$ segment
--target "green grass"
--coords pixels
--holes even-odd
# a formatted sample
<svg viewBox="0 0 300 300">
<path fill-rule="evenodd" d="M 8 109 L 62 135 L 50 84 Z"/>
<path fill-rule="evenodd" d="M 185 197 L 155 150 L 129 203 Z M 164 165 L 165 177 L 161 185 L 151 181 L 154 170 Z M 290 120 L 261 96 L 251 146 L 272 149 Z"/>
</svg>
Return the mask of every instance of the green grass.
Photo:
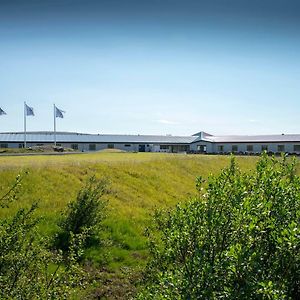
<svg viewBox="0 0 300 300">
<path fill-rule="evenodd" d="M 124 267 L 139 268 L 145 266 L 147 255 L 147 245 L 144 230 L 150 223 L 155 209 L 172 207 L 179 202 L 186 201 L 196 193 L 195 184 L 195 177 L 200 175 L 206 178 L 211 174 L 219 171 L 229 164 L 230 158 L 226 156 L 192 155 L 148 153 L 95 153 L 91 154 L 80 154 L 57 156 L 32 156 L 0 157 L 0 195 L 4 194 L 13 181 L 17 174 L 24 174 L 19 200 L 8 209 L 1 209 L 0 218 L 11 215 L 19 208 L 28 207 L 35 201 L 39 202 L 38 214 L 44 218 L 39 229 L 45 234 L 53 234 L 57 229 L 57 222 L 61 213 L 65 208 L 68 202 L 74 200 L 78 191 L 89 177 L 94 175 L 98 178 L 104 177 L 108 179 L 111 192 L 107 197 L 109 201 L 108 210 L 108 216 L 104 223 L 104 230 L 103 235 L 104 245 L 91 247 L 86 253 L 86 258 L 91 261 L 97 266 L 105 265 L 110 272 L 117 272 Z M 238 157 L 237 162 L 243 170 L 254 168 L 257 157 Z"/>
<path fill-rule="evenodd" d="M 108 217 L 105 222 L 105 236 L 112 240 L 113 256 L 119 256 L 116 249 L 120 249 L 120 257 L 123 257 L 123 250 L 134 253 L 145 250 L 145 239 L 143 233 L 150 220 L 152 215 L 156 208 L 173 207 L 177 202 L 185 201 L 195 194 L 195 179 L 197 175 L 207 176 L 218 171 L 229 163 L 229 158 L 225 156 L 214 156 L 176 155 L 147 153 L 96 153 L 92 154 L 77 154 L 65 156 L 0 157 L 0 178 L 1 182 L 0 193 L 3 194 L 13 181 L 17 174 L 24 174 L 21 191 L 20 200 L 13 204 L 10 209 L 2 209 L 0 217 L 9 215 L 21 207 L 29 207 L 32 202 L 38 201 L 39 205 L 38 214 L 44 217 L 41 230 L 48 234 L 56 231 L 56 223 L 61 211 L 65 209 L 67 203 L 75 198 L 78 191 L 89 176 L 104 177 L 108 179 L 111 192 L 107 197 L 109 201 Z M 242 168 L 247 169 L 252 168 L 257 158 L 247 157 L 241 157 L 237 159 Z M 132 258 L 128 258 L 128 264 L 133 265 Z M 139 256 L 135 255 L 137 264 L 139 264 Z M 123 262 L 126 264 L 126 257 Z"/>
</svg>

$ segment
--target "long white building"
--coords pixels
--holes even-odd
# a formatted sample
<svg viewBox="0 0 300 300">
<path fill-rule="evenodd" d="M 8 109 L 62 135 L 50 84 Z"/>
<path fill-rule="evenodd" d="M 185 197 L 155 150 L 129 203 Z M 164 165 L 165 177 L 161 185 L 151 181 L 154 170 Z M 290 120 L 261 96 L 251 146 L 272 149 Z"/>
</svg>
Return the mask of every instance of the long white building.
<svg viewBox="0 0 300 300">
<path fill-rule="evenodd" d="M 250 154 L 265 151 L 276 153 L 282 152 L 300 154 L 300 134 L 261 135 L 243 135 L 221 136 L 215 136 L 204 132 L 200 132 L 190 136 L 152 135 L 121 135 L 99 134 L 86 134 L 70 132 L 57 132 L 56 137 L 57 145 L 67 148 L 72 148 L 79 151 L 96 151 L 113 148 L 127 151 L 148 152 L 169 152 L 173 153 L 184 152 L 207 153 L 246 153 Z M 0 133 L 0 148 L 20 148 L 24 147 L 24 132 L 8 132 L 6 133 Z M 54 143 L 54 136 L 53 132 L 27 132 L 27 147 L 53 145 Z"/>
</svg>

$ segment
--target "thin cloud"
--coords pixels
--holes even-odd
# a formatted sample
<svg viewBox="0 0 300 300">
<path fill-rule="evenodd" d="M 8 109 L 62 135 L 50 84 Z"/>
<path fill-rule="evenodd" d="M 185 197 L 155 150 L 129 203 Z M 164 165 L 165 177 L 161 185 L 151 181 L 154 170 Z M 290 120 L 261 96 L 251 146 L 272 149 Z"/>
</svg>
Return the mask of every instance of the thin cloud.
<svg viewBox="0 0 300 300">
<path fill-rule="evenodd" d="M 248 120 L 250 123 L 259 123 L 260 121 L 256 119 L 252 119 Z"/>
<path fill-rule="evenodd" d="M 179 123 L 177 122 L 171 121 L 169 120 L 161 119 L 156 121 L 158 122 L 158 123 L 170 125 L 176 125 Z"/>
</svg>

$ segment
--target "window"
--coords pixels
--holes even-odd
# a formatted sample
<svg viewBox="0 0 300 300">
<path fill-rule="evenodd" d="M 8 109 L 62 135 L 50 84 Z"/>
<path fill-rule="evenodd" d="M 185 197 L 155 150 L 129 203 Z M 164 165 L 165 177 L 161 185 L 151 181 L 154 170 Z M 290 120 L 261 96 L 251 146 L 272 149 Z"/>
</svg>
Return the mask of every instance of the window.
<svg viewBox="0 0 300 300">
<path fill-rule="evenodd" d="M 0 144 L 0 148 L 8 148 L 8 144 L 6 143 L 4 144 Z"/>
<path fill-rule="evenodd" d="M 262 145 L 261 148 L 262 151 L 268 151 L 268 145 Z"/>
<path fill-rule="evenodd" d="M 178 145 L 178 152 L 185 152 L 190 150 L 190 147 L 187 145 Z M 204 147 L 203 149 L 204 152 Z M 203 146 L 205 147 L 207 146 Z"/>
<path fill-rule="evenodd" d="M 169 148 L 169 146 L 167 145 L 160 145 L 160 149 L 163 150 L 168 150 Z"/>
<path fill-rule="evenodd" d="M 219 145 L 218 148 L 218 152 L 223 152 L 224 150 L 224 146 L 223 145 Z"/>
<path fill-rule="evenodd" d="M 127 147 L 131 147 L 131 144 L 126 144 L 123 146 Z"/>
<path fill-rule="evenodd" d="M 278 149 L 278 152 L 285 152 L 285 146 L 283 145 L 278 145 L 277 149 L 278 147 L 277 151 Z"/>
<path fill-rule="evenodd" d="M 294 145 L 294 151 L 296 152 L 300 152 L 300 145 Z"/>
<path fill-rule="evenodd" d="M 232 145 L 232 152 L 237 152 L 238 150 L 238 146 L 236 145 Z"/>
<path fill-rule="evenodd" d="M 107 148 L 112 149 L 114 149 L 114 144 L 108 144 Z"/>
<path fill-rule="evenodd" d="M 247 152 L 253 152 L 253 145 L 247 145 Z"/>
<path fill-rule="evenodd" d="M 96 144 L 89 144 L 89 151 L 95 151 L 96 149 Z"/>
<path fill-rule="evenodd" d="M 71 144 L 71 148 L 74 150 L 78 150 L 78 144 Z"/>
<path fill-rule="evenodd" d="M 207 146 L 205 145 L 197 145 L 197 150 L 201 152 L 202 153 L 203 153 L 207 151 Z"/>
<path fill-rule="evenodd" d="M 19 144 L 19 148 L 24 148 L 24 144 Z"/>
</svg>

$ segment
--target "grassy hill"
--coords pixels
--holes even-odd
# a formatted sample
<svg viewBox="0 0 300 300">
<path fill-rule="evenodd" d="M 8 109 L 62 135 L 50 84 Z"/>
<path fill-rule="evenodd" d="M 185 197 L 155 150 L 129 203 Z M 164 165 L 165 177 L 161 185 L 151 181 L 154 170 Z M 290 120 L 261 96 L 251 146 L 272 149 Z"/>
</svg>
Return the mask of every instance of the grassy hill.
<svg viewBox="0 0 300 300">
<path fill-rule="evenodd" d="M 12 205 L 10 209 L 1 209 L 0 217 L 8 216 L 21 207 L 28 207 L 34 200 L 39 202 L 38 214 L 44 217 L 40 230 L 47 235 L 56 232 L 57 221 L 62 210 L 64 210 L 68 202 L 73 200 L 87 178 L 94 175 L 98 178 L 106 178 L 109 182 L 110 193 L 107 197 L 109 201 L 108 210 L 108 217 L 105 222 L 105 229 L 103 237 L 106 241 L 105 245 L 100 248 L 95 246 L 89 249 L 85 257 L 95 266 L 104 267 L 113 274 L 125 268 L 137 269 L 145 265 L 147 254 L 147 246 L 144 231 L 151 221 L 153 212 L 158 208 L 166 208 L 174 206 L 178 202 L 186 201 L 196 193 L 195 184 L 195 179 L 199 174 L 205 178 L 210 174 L 217 172 L 229 163 L 229 156 L 216 156 L 146 153 L 95 153 L 91 154 L 79 154 L 59 156 L 42 156 L 0 157 L 0 194 L 4 193 L 13 181 L 17 174 L 24 174 L 20 196 L 20 200 Z M 242 169 L 252 169 L 257 157 L 238 157 L 237 161 Z"/>
</svg>

